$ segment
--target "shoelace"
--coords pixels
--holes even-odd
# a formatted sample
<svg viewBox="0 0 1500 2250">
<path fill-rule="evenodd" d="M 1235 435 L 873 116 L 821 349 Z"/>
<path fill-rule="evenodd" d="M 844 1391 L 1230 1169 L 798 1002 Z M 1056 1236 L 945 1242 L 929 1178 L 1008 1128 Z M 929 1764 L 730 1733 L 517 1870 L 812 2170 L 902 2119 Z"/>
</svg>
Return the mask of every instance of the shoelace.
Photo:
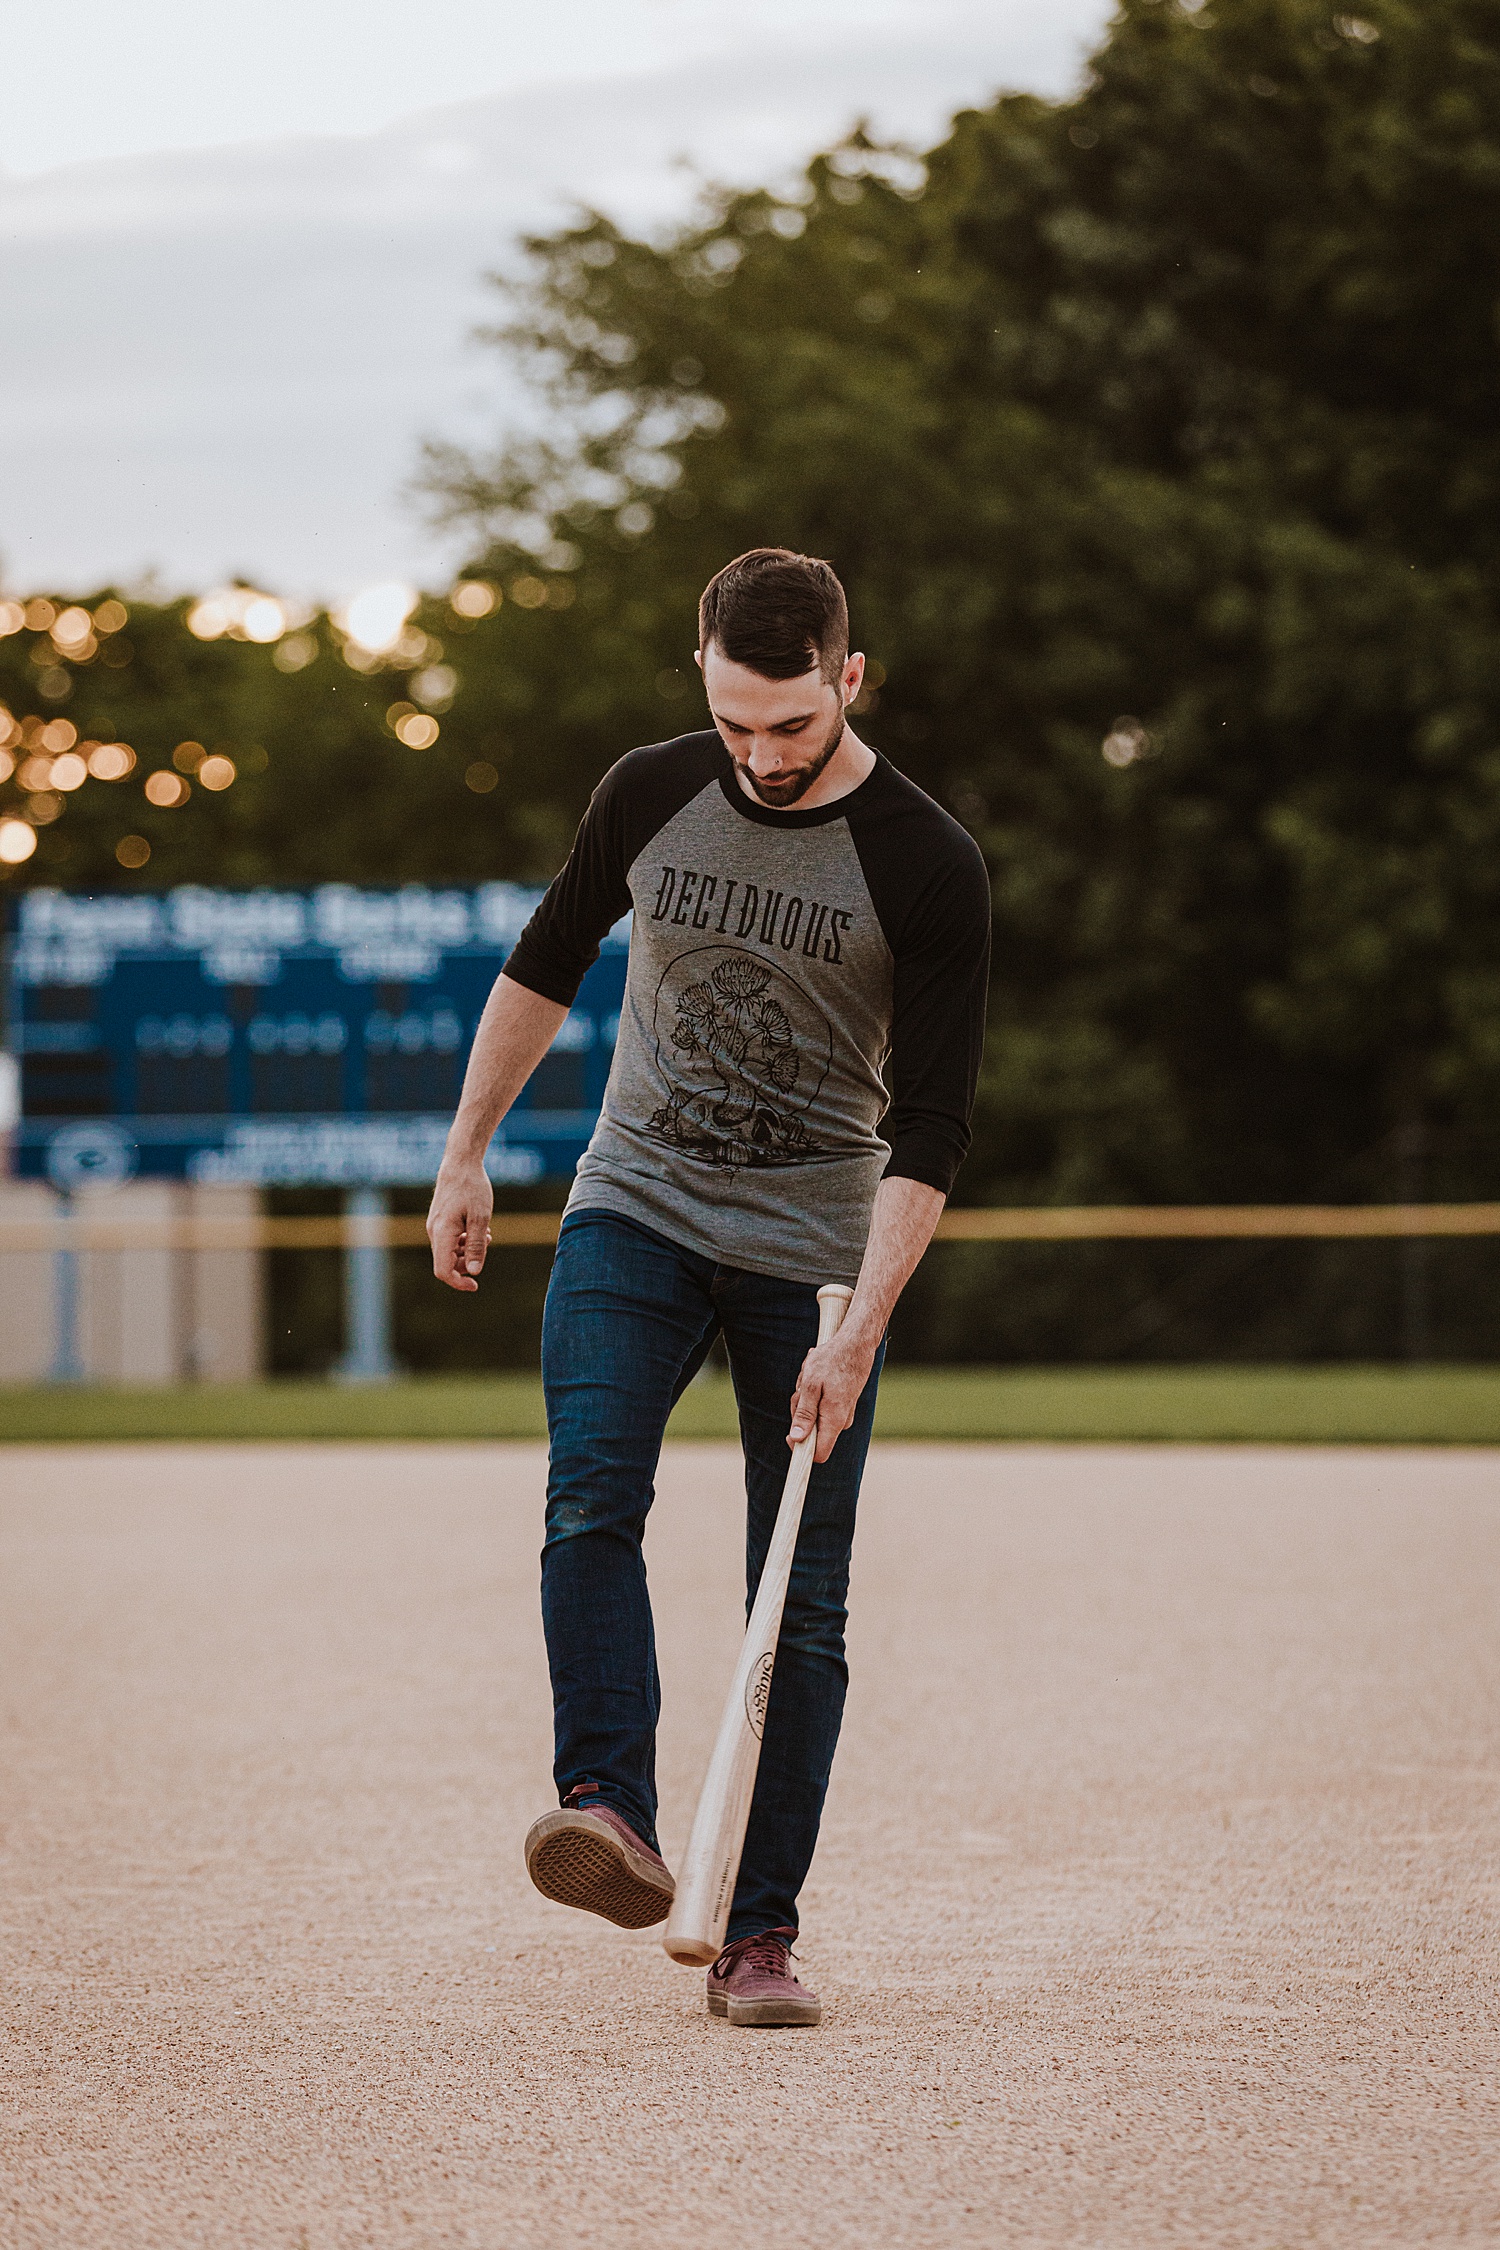
<svg viewBox="0 0 1500 2250">
<path fill-rule="evenodd" d="M 764 1932 L 751 1934 L 734 1942 L 721 1953 L 715 1974 L 725 1978 L 739 1962 L 771 1975 L 790 1975 L 791 1952 L 787 1940 L 773 1933 Z"/>
</svg>

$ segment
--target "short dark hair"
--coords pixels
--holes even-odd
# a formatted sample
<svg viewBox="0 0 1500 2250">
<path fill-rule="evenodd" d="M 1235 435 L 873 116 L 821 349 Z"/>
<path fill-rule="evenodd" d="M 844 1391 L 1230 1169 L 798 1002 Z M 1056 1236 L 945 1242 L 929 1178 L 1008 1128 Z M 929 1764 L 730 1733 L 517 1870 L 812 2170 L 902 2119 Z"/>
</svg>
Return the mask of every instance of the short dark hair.
<svg viewBox="0 0 1500 2250">
<path fill-rule="evenodd" d="M 699 650 L 714 643 L 727 658 L 775 681 L 800 677 L 816 664 L 829 683 L 838 680 L 847 661 L 849 633 L 846 594 L 835 572 L 826 561 L 782 548 L 756 548 L 736 558 L 712 579 L 702 595 L 699 610 Z"/>
</svg>

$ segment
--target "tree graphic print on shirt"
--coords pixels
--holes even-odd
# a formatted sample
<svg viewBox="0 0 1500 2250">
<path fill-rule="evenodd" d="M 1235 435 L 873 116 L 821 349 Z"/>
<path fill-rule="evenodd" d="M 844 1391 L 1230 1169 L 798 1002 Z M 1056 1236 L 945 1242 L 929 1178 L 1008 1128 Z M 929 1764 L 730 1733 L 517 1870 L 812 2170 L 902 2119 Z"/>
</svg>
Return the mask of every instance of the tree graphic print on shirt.
<svg viewBox="0 0 1500 2250">
<path fill-rule="evenodd" d="M 678 956 L 663 974 L 655 1003 L 657 1062 L 668 1098 L 651 1116 L 650 1132 L 688 1157 L 732 1170 L 806 1163 L 822 1152 L 802 1120 L 816 1098 L 831 1063 L 831 1030 L 821 1010 L 786 972 L 738 949 L 709 947 Z"/>
</svg>

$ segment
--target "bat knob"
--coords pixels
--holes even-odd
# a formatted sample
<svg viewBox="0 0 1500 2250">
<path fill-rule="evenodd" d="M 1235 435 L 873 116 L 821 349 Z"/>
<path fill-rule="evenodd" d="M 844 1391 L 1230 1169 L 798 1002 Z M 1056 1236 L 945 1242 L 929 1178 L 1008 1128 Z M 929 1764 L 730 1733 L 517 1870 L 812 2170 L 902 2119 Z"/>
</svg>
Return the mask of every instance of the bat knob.
<svg viewBox="0 0 1500 2250">
<path fill-rule="evenodd" d="M 712 1965 L 718 1958 L 722 1948 L 710 1938 L 677 1936 L 669 1929 L 663 1941 L 664 1947 L 670 1958 L 681 1965 L 699 1967 Z"/>
</svg>

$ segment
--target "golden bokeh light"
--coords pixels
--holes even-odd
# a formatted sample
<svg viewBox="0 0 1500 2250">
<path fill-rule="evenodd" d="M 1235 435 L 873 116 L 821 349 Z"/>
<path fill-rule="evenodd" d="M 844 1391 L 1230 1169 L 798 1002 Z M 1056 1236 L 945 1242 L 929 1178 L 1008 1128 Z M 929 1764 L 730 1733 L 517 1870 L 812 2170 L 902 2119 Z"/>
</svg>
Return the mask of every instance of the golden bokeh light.
<svg viewBox="0 0 1500 2250">
<path fill-rule="evenodd" d="M 110 597 L 93 614 L 93 623 L 96 633 L 107 636 L 122 630 L 128 620 L 128 611 L 124 604 Z"/>
<path fill-rule="evenodd" d="M 158 769 L 149 775 L 144 785 L 144 792 L 149 802 L 162 809 L 174 809 L 185 803 L 190 795 L 189 783 L 179 775 L 168 769 Z"/>
<path fill-rule="evenodd" d="M 388 706 L 385 716 L 387 724 L 393 731 L 397 730 L 404 719 L 416 715 L 416 706 L 409 701 L 399 700 Z"/>
<path fill-rule="evenodd" d="M 35 597 L 25 604 L 23 619 L 25 626 L 33 632 L 49 631 L 57 615 L 56 607 L 43 597 Z"/>
<path fill-rule="evenodd" d="M 425 714 L 413 713 L 398 721 L 394 730 L 398 738 L 409 748 L 421 750 L 431 747 L 438 740 L 440 729 L 437 720 Z"/>
<path fill-rule="evenodd" d="M 1151 753 L 1152 743 L 1148 732 L 1137 718 L 1127 715 L 1116 719 L 1110 732 L 1102 741 L 1101 754 L 1104 760 L 1116 770 L 1122 770 Z"/>
<path fill-rule="evenodd" d="M 48 790 L 32 793 L 28 799 L 27 811 L 29 819 L 36 825 L 46 825 L 58 819 L 65 808 L 64 796 Z"/>
<path fill-rule="evenodd" d="M 0 704 L 0 746 L 19 741 L 22 737 L 22 726 L 4 706 Z"/>
<path fill-rule="evenodd" d="M 51 628 L 52 637 L 60 649 L 67 651 L 94 638 L 91 616 L 87 610 L 75 605 L 64 609 L 55 619 Z"/>
<path fill-rule="evenodd" d="M 194 604 L 187 613 L 186 621 L 189 631 L 200 640 L 212 640 L 223 636 L 228 629 L 230 621 L 229 611 L 223 601 L 216 597 L 205 597 Z"/>
<path fill-rule="evenodd" d="M 128 745 L 116 742 L 97 745 L 88 754 L 88 770 L 94 778 L 109 782 L 117 782 L 127 777 L 136 764 L 135 752 Z"/>
<path fill-rule="evenodd" d="M 465 774 L 465 784 L 472 791 L 479 794 L 489 793 L 498 785 L 499 777 L 497 769 L 488 761 L 476 761 L 467 768 Z"/>
<path fill-rule="evenodd" d="M 150 843 L 141 836 L 132 834 L 122 838 L 116 847 L 115 856 L 118 863 L 128 869 L 137 869 L 145 865 L 151 855 Z"/>
<path fill-rule="evenodd" d="M 197 771 L 197 778 L 201 786 L 212 792 L 218 792 L 228 789 L 236 779 L 236 768 L 233 761 L 221 753 L 215 753 L 204 758 Z"/>
<path fill-rule="evenodd" d="M 30 823 L 14 817 L 0 818 L 0 864 L 19 865 L 29 859 L 36 849 L 37 841 L 35 829 Z"/>
<path fill-rule="evenodd" d="M 260 644 L 276 642 L 286 630 L 290 621 L 286 604 L 250 586 L 236 585 L 217 589 L 195 601 L 185 616 L 188 630 L 201 640 L 214 640 L 225 636 Z"/>
<path fill-rule="evenodd" d="M 271 596 L 260 596 L 246 603 L 240 622 L 245 638 L 254 643 L 263 645 L 278 641 L 286 629 L 286 616 L 281 604 Z"/>
<path fill-rule="evenodd" d="M 8 599 L 0 602 L 0 637 L 8 637 L 20 631 L 25 623 L 25 611 L 23 605 Z"/>
<path fill-rule="evenodd" d="M 368 655 L 381 655 L 395 648 L 419 599 L 417 590 L 404 582 L 384 582 L 364 589 L 353 597 L 335 618 L 348 640 L 358 650 Z"/>
<path fill-rule="evenodd" d="M 286 673 L 296 673 L 310 665 L 316 658 L 319 652 L 318 642 L 312 634 L 295 632 L 279 643 L 273 654 L 273 661 L 278 669 Z"/>
<path fill-rule="evenodd" d="M 35 753 L 22 760 L 17 778 L 20 786 L 27 790 L 46 790 L 50 785 L 53 761 L 49 755 Z"/>
<path fill-rule="evenodd" d="M 427 665 L 412 677 L 409 683 L 410 692 L 415 700 L 430 710 L 443 711 L 451 704 L 458 689 L 459 677 L 453 667 L 438 662 Z"/>
<path fill-rule="evenodd" d="M 191 739 L 178 744 L 173 752 L 172 762 L 179 772 L 191 775 L 197 772 L 208 754 L 204 745 Z"/>
<path fill-rule="evenodd" d="M 39 740 L 41 746 L 55 755 L 72 750 L 78 741 L 78 729 L 67 719 L 55 719 L 44 724 L 40 729 Z"/>
<path fill-rule="evenodd" d="M 458 581 L 449 595 L 450 606 L 457 615 L 475 621 L 488 615 L 499 605 L 501 597 L 498 588 L 483 580 L 470 579 Z"/>
<path fill-rule="evenodd" d="M 74 751 L 70 751 L 53 760 L 49 784 L 52 789 L 68 792 L 81 788 L 88 777 L 89 769 L 85 758 Z"/>
<path fill-rule="evenodd" d="M 9 780 L 15 769 L 15 759 L 8 750 L 0 749 L 0 783 Z"/>
<path fill-rule="evenodd" d="M 540 578 L 530 575 L 523 575 L 513 582 L 511 588 L 512 599 L 521 607 L 527 609 L 538 609 L 545 605 L 547 600 L 547 586 Z"/>
</svg>

